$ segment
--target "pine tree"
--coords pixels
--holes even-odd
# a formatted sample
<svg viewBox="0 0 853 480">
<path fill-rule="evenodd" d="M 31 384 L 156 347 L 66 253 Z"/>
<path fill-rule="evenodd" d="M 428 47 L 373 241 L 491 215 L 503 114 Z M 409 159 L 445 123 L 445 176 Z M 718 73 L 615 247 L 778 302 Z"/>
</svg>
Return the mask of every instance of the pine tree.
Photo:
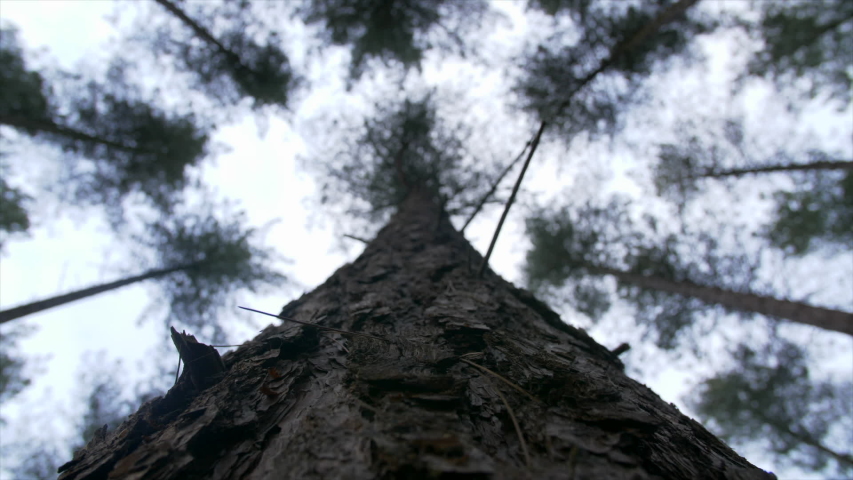
<svg viewBox="0 0 853 480">
<path fill-rule="evenodd" d="M 62 479 L 82 478 L 94 472 L 118 477 L 136 475 L 148 478 L 231 478 L 249 475 L 260 478 L 420 478 L 466 475 L 484 478 L 535 478 L 659 476 L 667 478 L 769 478 L 645 387 L 627 378 L 618 356 L 569 324 L 530 294 L 497 276 L 452 224 L 445 207 L 460 200 L 447 180 L 463 181 L 467 157 L 455 148 L 454 132 L 443 129 L 428 101 L 404 101 L 364 124 L 351 141 L 337 143 L 338 152 L 319 157 L 331 174 L 340 159 L 353 170 L 331 177 L 332 202 L 348 205 L 361 201 L 369 218 L 390 202 L 395 212 L 355 261 L 338 269 L 324 284 L 285 306 L 277 316 L 283 323 L 268 326 L 261 334 L 223 357 L 190 334 L 172 329 L 172 339 L 186 367 L 178 383 L 164 396 L 151 401 L 100 442 L 95 442 L 62 467 Z M 531 145 L 532 156 L 540 136 Z"/>
<path fill-rule="evenodd" d="M 762 232 L 771 244 L 793 255 L 802 255 L 822 247 L 829 247 L 845 251 L 853 242 L 853 171 L 849 170 L 841 174 L 828 175 L 816 173 L 805 178 L 794 191 L 782 191 L 775 194 L 776 206 L 770 225 Z"/>
<path fill-rule="evenodd" d="M 457 139 L 436 128 L 441 123 L 428 101 L 404 101 L 402 111 L 367 121 L 353 148 L 317 163 L 330 175 L 327 197 L 375 222 L 390 218 L 356 261 L 341 268 L 316 290 L 283 307 L 281 321 L 223 358 L 190 335 L 172 329 L 172 338 L 187 367 L 178 382 L 165 396 L 152 400 L 105 437 L 99 435 L 62 468 L 62 477 L 230 478 L 245 477 L 346 478 L 468 476 L 491 478 L 659 477 L 664 478 L 768 478 L 694 422 L 624 375 L 617 354 L 592 341 L 583 331 L 567 325 L 545 305 L 483 267 L 489 265 L 453 227 L 451 216 L 477 211 L 502 176 L 483 169 Z M 652 70 L 689 50 L 692 37 L 713 27 L 688 11 L 696 0 L 621 3 L 580 0 L 530 0 L 530 5 L 557 16 L 566 11 L 584 25 L 578 46 L 552 45 L 540 48 L 524 68 L 532 74 L 517 84 L 523 107 L 541 123 L 522 172 L 522 177 L 545 129 L 563 136 L 611 134 L 619 130 L 622 113 Z M 344 1 L 309 2 L 317 10 L 305 22 L 322 23 L 333 44 L 354 46 L 349 80 L 358 79 L 368 59 L 400 62 L 406 70 L 419 65 L 430 42 L 422 42 L 435 25 L 455 34 L 440 21 L 453 2 Z M 200 88 L 219 96 L 209 85 L 226 85 L 227 99 L 244 98 L 229 71 L 235 64 L 227 36 L 216 38 L 171 1 L 157 0 L 194 35 L 164 47 L 196 75 Z M 631 259 L 648 270 L 672 268 L 653 250 Z M 595 289 L 578 289 L 595 309 Z M 199 311 L 196 323 L 206 322 L 207 311 Z"/>
<path fill-rule="evenodd" d="M 26 206 L 33 198 L 26 194 L 19 189 L 8 184 L 6 177 L 8 170 L 5 165 L 0 164 L 0 171 L 2 171 L 2 176 L 0 176 L 0 234 L 4 235 L 0 239 L 0 251 L 2 253 L 6 237 L 18 234 L 25 234 L 28 230 L 30 226 L 30 221 Z"/>
<path fill-rule="evenodd" d="M 853 6 L 842 0 L 831 0 L 823 2 L 815 2 L 798 0 L 789 2 L 766 2 L 760 4 L 760 14 L 756 22 L 743 22 L 748 32 L 763 44 L 761 49 L 754 54 L 748 66 L 748 74 L 772 79 L 781 90 L 804 93 L 813 98 L 823 94 L 843 104 L 851 102 L 851 87 L 853 80 L 849 72 L 849 60 L 853 54 L 853 44 L 850 40 L 850 35 L 853 30 Z"/>
<path fill-rule="evenodd" d="M 25 480 L 47 480 L 56 479 L 58 468 L 69 454 L 83 448 L 94 438 L 102 438 L 107 430 L 114 430 L 140 404 L 139 399 L 131 400 L 124 397 L 125 378 L 124 367 L 120 360 L 108 358 L 103 350 L 94 355 L 85 355 L 77 374 L 77 388 L 74 396 L 84 408 L 74 425 L 72 437 L 63 442 L 61 435 L 50 434 L 53 427 L 57 418 L 39 418 L 37 422 L 48 422 L 32 437 L 7 448 L 17 453 L 18 460 L 17 464 L 4 463 L 3 467 L 16 479 Z"/>
<path fill-rule="evenodd" d="M 853 162 L 820 150 L 812 149 L 802 155 L 807 161 L 793 159 L 794 155 L 785 151 L 778 151 L 767 159 L 759 160 L 743 137 L 743 127 L 740 122 L 727 120 L 723 129 L 723 141 L 716 143 L 701 139 L 696 135 L 690 135 L 677 144 L 659 145 L 658 162 L 653 168 L 654 183 L 659 195 L 676 204 L 682 210 L 703 191 L 707 184 L 714 181 L 757 179 L 772 175 L 789 177 L 794 183 L 794 189 L 776 191 L 773 195 L 775 207 L 768 225 L 760 232 L 769 244 L 790 254 L 800 256 L 822 247 L 845 248 L 853 239 L 853 166 Z"/>
<path fill-rule="evenodd" d="M 280 285 L 287 280 L 269 264 L 278 258 L 271 250 L 257 245 L 257 231 L 246 227 L 245 213 L 224 209 L 224 216 L 232 217 L 223 222 L 214 213 L 215 207 L 209 204 L 206 210 L 186 212 L 169 218 L 160 218 L 148 225 L 146 234 L 138 236 L 137 241 L 157 256 L 156 267 L 130 277 L 0 311 L 0 323 L 4 323 L 24 316 L 140 282 L 156 280 L 163 295 L 162 302 L 170 307 L 170 320 L 200 328 L 204 326 L 213 327 L 215 338 L 221 338 L 222 332 L 219 323 L 209 321 L 216 311 L 227 305 L 235 291 L 245 289 L 254 291 L 273 284 Z"/>
<path fill-rule="evenodd" d="M 746 462 L 694 422 L 625 375 L 617 357 L 577 329 L 566 324 L 546 306 L 489 271 L 481 277 L 469 265 L 469 259 L 482 260 L 454 228 L 429 190 L 413 188 L 390 221 L 352 264 L 345 265 L 316 290 L 285 306 L 279 316 L 315 323 L 318 327 L 287 323 L 269 326 L 257 337 L 223 357 L 220 369 L 205 376 L 187 374 L 166 396 L 150 401 L 101 442 L 89 446 L 62 468 L 61 479 L 83 478 L 94 473 L 153 478 L 231 478 L 248 475 L 260 478 L 334 478 L 421 477 L 464 474 L 492 478 L 563 478 L 574 475 L 601 478 L 652 474 L 669 478 L 772 478 Z M 350 331 L 337 341 L 319 327 Z"/>
<path fill-rule="evenodd" d="M 106 82 L 80 80 L 66 74 L 57 75 L 55 86 L 40 73 L 27 68 L 22 49 L 18 43 L 16 30 L 4 28 L 0 32 L 0 59 L 6 67 L 0 77 L 0 124 L 62 149 L 67 178 L 62 192 L 71 203 L 105 206 L 115 227 L 123 222 L 123 200 L 134 193 L 142 193 L 158 209 L 168 212 L 174 204 L 178 195 L 189 183 L 187 170 L 208 155 L 209 128 L 200 124 L 193 115 L 174 115 L 161 110 L 152 102 L 145 101 L 135 87 L 125 79 L 125 63 L 116 60 L 108 70 Z M 54 95 L 53 88 L 62 85 L 64 95 Z"/>
<path fill-rule="evenodd" d="M 103 293 L 148 280 L 154 280 L 181 271 L 189 271 L 201 265 L 193 263 L 165 268 L 149 270 L 141 274 L 63 294 L 0 311 L 0 324 L 35 313 Z"/>
<path fill-rule="evenodd" d="M 664 1 L 635 4 L 606 2 L 531 2 L 548 12 L 568 11 L 575 19 L 580 39 L 570 43 L 563 33 L 555 35 L 526 56 L 521 75 L 516 79 L 514 90 L 520 97 L 520 108 L 540 122 L 551 125 L 549 133 L 568 143 L 581 134 L 594 138 L 603 135 L 613 136 L 623 128 L 622 118 L 639 97 L 638 93 L 652 72 L 663 70 L 675 58 L 691 56 L 691 39 L 715 29 L 715 23 L 692 15 L 691 9 L 699 0 L 681 0 L 676 2 Z"/>
<path fill-rule="evenodd" d="M 19 326 L 13 329 L 5 328 L 0 338 L 0 381 L 0 404 L 4 403 L 30 385 L 31 381 L 25 374 L 25 361 L 20 355 L 19 349 L 17 345 L 17 340 L 28 333 L 28 329 L 23 326 Z M 6 420 L 0 415 L 0 425 L 4 424 Z"/>
<path fill-rule="evenodd" d="M 726 439 L 737 442 L 745 440 L 762 441 L 770 444 L 770 451 L 781 460 L 818 471 L 826 468 L 829 463 L 834 463 L 836 474 L 847 477 L 853 469 L 853 456 L 849 450 L 851 406 L 849 401 L 853 385 L 848 382 L 835 382 L 810 378 L 807 356 L 803 349 L 787 341 L 774 341 L 762 349 L 742 344 L 733 350 L 735 364 L 729 369 L 704 380 L 688 400 L 700 416 Z M 832 446 L 833 439 L 839 432 L 841 441 L 847 441 L 847 451 Z"/>
<path fill-rule="evenodd" d="M 245 31 L 253 19 L 239 15 L 248 5 L 240 5 L 230 18 L 215 17 L 218 21 L 227 20 L 230 25 L 218 36 L 201 22 L 195 19 L 177 2 L 166 0 L 155 0 L 158 4 L 183 26 L 184 34 L 168 25 L 148 34 L 143 32 L 142 36 L 156 55 L 169 57 L 175 60 L 175 65 L 193 76 L 192 88 L 201 89 L 210 99 L 216 99 L 221 105 L 234 105 L 246 97 L 252 99 L 254 109 L 270 106 L 286 109 L 293 93 L 300 82 L 292 68 L 288 57 L 278 44 L 280 40 L 277 34 L 269 34 L 263 45 L 258 43 Z"/>
<path fill-rule="evenodd" d="M 387 66 L 400 64 L 405 72 L 413 68 L 420 70 L 426 51 L 434 49 L 465 55 L 469 50 L 463 35 L 478 26 L 488 17 L 488 5 L 481 0 L 472 0 L 464 2 L 440 0 L 321 0 L 305 2 L 299 9 L 299 14 L 307 25 L 321 24 L 323 30 L 322 37 L 328 45 L 349 45 L 352 49 L 348 80 L 350 84 L 362 76 L 371 60 L 380 60 Z"/>
<path fill-rule="evenodd" d="M 589 284 L 587 276 L 613 276 L 617 281 L 619 294 L 637 307 L 640 318 L 656 330 L 659 345 L 668 348 L 675 347 L 674 340 L 681 330 L 694 322 L 693 316 L 717 304 L 730 311 L 762 314 L 853 335 L 853 313 L 820 307 L 749 291 L 749 274 L 743 271 L 748 262 L 736 256 L 719 255 L 711 247 L 701 258 L 701 264 L 688 260 L 680 250 L 679 245 L 708 243 L 716 245 L 712 237 L 702 236 L 691 239 L 685 235 L 669 236 L 658 242 L 642 232 L 630 219 L 625 205 L 615 200 L 604 206 L 589 204 L 573 209 L 565 208 L 558 211 L 540 211 L 527 221 L 527 230 L 533 244 L 527 255 L 525 273 L 529 283 L 536 290 L 545 285 L 568 289 L 566 283 L 575 290 L 575 301 L 580 300 L 581 309 L 599 316 L 606 310 L 610 302 L 602 299 L 601 285 Z"/>
</svg>

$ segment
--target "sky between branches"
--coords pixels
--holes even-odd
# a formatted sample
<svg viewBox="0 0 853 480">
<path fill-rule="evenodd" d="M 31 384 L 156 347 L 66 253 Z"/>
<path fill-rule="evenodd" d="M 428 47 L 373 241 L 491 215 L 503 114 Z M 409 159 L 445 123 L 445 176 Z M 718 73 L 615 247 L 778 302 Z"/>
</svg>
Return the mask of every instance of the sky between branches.
<svg viewBox="0 0 853 480">
<path fill-rule="evenodd" d="M 262 119 L 247 114 L 217 131 L 214 140 L 230 145 L 230 151 L 201 167 L 201 177 L 223 196 L 241 200 L 254 227 L 280 218 L 265 240 L 293 262 L 281 268 L 308 290 L 325 280 L 336 269 L 357 256 L 363 246 L 342 238 L 312 200 L 316 186 L 313 178 L 298 165 L 297 156 L 305 153 L 312 143 L 323 143 L 323 131 L 312 122 L 322 116 L 365 109 L 356 96 L 345 93 L 341 72 L 346 70 L 344 52 L 332 49 L 320 60 L 298 53 L 311 42 L 305 29 L 295 28 L 289 32 L 294 63 L 308 73 L 313 90 L 302 98 L 291 117 Z M 44 365 L 45 373 L 34 378 L 36 384 L 7 407 L 10 416 L 24 418 L 30 406 L 46 400 L 71 411 L 77 407 L 64 400 L 73 390 L 82 352 L 107 349 L 109 359 L 120 359 L 129 380 L 151 374 L 145 361 L 166 334 L 158 321 L 135 322 L 146 314 L 151 292 L 145 286 L 136 286 L 34 316 L 25 322 L 40 327 L 37 333 L 22 342 L 22 350 L 29 356 L 52 356 Z M 113 237 L 99 211 L 66 212 L 47 201 L 36 203 L 32 238 L 8 243 L 6 255 L 0 259 L 0 309 L 61 292 L 120 277 L 127 262 L 120 239 Z M 42 62 L 73 68 L 81 61 L 94 65 L 110 53 L 104 43 L 120 34 L 103 17 L 115 11 L 112 2 L 37 2 L 6 0 L 0 10 L 0 19 L 16 23 L 27 51 L 46 47 Z M 525 180 L 526 202 L 559 198 L 569 188 L 642 194 L 626 177 L 632 175 L 633 162 L 623 152 L 611 153 L 601 144 L 566 150 L 558 145 L 544 145 Z M 522 146 L 535 126 L 521 117 L 500 112 L 506 85 L 499 72 L 474 68 L 452 59 L 443 62 L 431 55 L 425 64 L 424 83 L 444 85 L 461 91 L 483 139 L 491 139 L 509 160 Z M 502 233 L 490 266 L 510 281 L 520 282 L 519 269 L 527 244 L 523 234 L 523 209 L 517 208 Z M 508 2 L 495 5 L 510 14 L 513 23 L 502 22 L 490 38 L 489 60 L 498 65 L 519 51 L 521 38 L 537 29 L 526 24 L 521 5 Z M 853 299 L 853 283 L 842 274 L 818 281 L 812 274 L 819 267 L 810 260 L 793 266 L 805 280 L 795 286 L 811 292 L 823 285 L 835 285 L 818 294 L 815 299 L 849 305 Z M 662 398 L 676 403 L 696 371 L 662 366 L 645 380 Z M 50 179 L 50 149 L 32 144 L 14 154 L 32 159 L 14 173 L 30 183 Z M 714 75 L 696 76 L 683 80 L 670 96 L 688 98 L 699 90 L 709 93 L 704 106 L 711 111 L 727 108 L 714 95 Z M 478 250 L 485 251 L 500 212 L 494 207 L 479 216 L 466 235 Z M 261 297 L 246 296 L 243 303 L 261 310 L 276 311 L 302 291 L 283 287 L 282 292 Z M 267 323 L 263 318 L 250 318 L 250 324 L 234 320 L 230 339 L 236 344 L 250 338 Z M 598 329 L 592 329 L 595 340 L 611 348 L 632 338 L 630 333 Z M 768 116 L 767 99 L 758 94 L 748 101 L 759 120 Z M 747 222 L 758 218 L 767 207 L 757 202 L 742 210 Z M 712 63 L 712 72 L 724 69 L 727 61 L 723 55 Z M 826 131 L 829 143 L 850 131 Z M 563 160 L 580 152 L 587 157 L 585 162 Z M 605 157 L 616 169 L 609 173 L 601 170 Z M 768 470 L 773 467 L 744 452 L 753 462 Z M 608 184 L 597 180 L 603 175 L 616 177 Z M 825 112 L 815 111 L 813 117 L 822 118 Z M 9 425 L 11 431 L 23 425 Z"/>
</svg>

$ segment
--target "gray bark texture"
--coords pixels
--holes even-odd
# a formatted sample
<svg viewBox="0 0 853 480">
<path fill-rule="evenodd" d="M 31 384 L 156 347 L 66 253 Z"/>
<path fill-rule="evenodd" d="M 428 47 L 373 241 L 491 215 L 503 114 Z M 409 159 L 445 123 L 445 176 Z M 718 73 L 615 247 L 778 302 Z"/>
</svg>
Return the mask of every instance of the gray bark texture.
<svg viewBox="0 0 853 480">
<path fill-rule="evenodd" d="M 363 335 L 343 335 L 289 322 L 269 326 L 259 335 L 223 357 L 224 372 L 215 367 L 207 380 L 186 374 L 165 396 L 150 401 L 102 440 L 93 442 L 62 467 L 61 479 L 416 479 L 439 478 L 504 479 L 768 479 L 776 477 L 755 467 L 698 424 L 661 399 L 648 388 L 627 377 L 618 358 L 579 329 L 566 324 L 544 304 L 487 270 L 481 279 L 476 272 L 481 257 L 453 227 L 445 213 L 425 195 L 414 193 L 355 261 L 339 269 L 325 283 L 284 307 L 280 315 Z M 172 333 L 190 354 L 203 356 L 204 348 L 188 335 Z"/>
</svg>

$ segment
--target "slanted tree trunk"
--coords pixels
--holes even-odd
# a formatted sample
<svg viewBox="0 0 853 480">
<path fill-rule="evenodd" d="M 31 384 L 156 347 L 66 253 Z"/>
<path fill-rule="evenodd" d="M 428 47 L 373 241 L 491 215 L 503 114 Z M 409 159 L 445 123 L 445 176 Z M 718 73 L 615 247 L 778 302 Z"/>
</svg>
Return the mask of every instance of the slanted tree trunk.
<svg viewBox="0 0 853 480">
<path fill-rule="evenodd" d="M 0 115 L 0 125 L 5 125 L 33 132 L 51 134 L 89 143 L 102 145 L 124 151 L 135 153 L 152 153 L 149 151 L 115 142 L 99 137 L 93 136 L 77 130 L 59 125 L 50 120 L 35 120 L 18 116 Z"/>
<path fill-rule="evenodd" d="M 289 322 L 268 326 L 261 334 L 223 357 L 224 374 L 217 367 L 204 382 L 198 372 L 183 377 L 166 396 L 149 401 L 114 432 L 92 442 L 64 467 L 60 479 L 197 479 L 548 478 L 769 479 L 773 476 L 754 467 L 694 421 L 627 376 L 619 359 L 581 330 L 563 323 L 547 306 L 490 271 L 477 278 L 480 257 L 450 223 L 447 216 L 426 195 L 411 193 L 394 217 L 353 263 L 343 266 L 322 285 L 285 306 L 280 315 L 382 339 L 331 333 Z M 203 357 L 204 346 L 185 350 Z M 192 345 L 195 339 L 180 334 L 182 344 Z"/>
<path fill-rule="evenodd" d="M 198 265 L 198 262 L 167 268 L 150 270 L 141 274 L 115 281 L 86 288 L 23 305 L 0 311 L 0 324 L 28 315 L 59 306 L 139 282 L 162 277 L 178 271 L 186 270 Z"/>
<path fill-rule="evenodd" d="M 768 173 L 802 171 L 831 170 L 853 170 L 853 161 L 845 160 L 838 160 L 836 161 L 822 161 L 800 164 L 770 165 L 747 168 L 721 169 L 721 170 L 710 169 L 706 172 L 697 176 L 696 178 L 716 178 L 733 177 Z"/>
<path fill-rule="evenodd" d="M 718 304 L 734 310 L 757 313 L 768 316 L 775 317 L 825 329 L 853 335 L 853 313 L 813 306 L 805 303 L 750 293 L 743 293 L 711 286 L 700 285 L 686 281 L 676 281 L 654 276 L 643 275 L 605 267 L 590 267 L 596 273 L 614 275 L 619 281 L 632 284 L 642 288 L 658 290 L 689 297 L 693 297 L 710 304 Z"/>
<path fill-rule="evenodd" d="M 783 436 L 787 436 L 800 443 L 811 447 L 830 456 L 841 465 L 853 466 L 853 456 L 829 448 L 812 435 L 808 433 L 808 429 L 798 425 L 781 424 L 761 409 L 753 409 L 754 414 L 773 430 Z"/>
<path fill-rule="evenodd" d="M 227 58 L 230 63 L 236 68 L 241 68 L 249 70 L 242 62 L 238 54 L 229 49 L 214 37 L 212 33 L 193 20 L 180 8 L 174 3 L 168 0 L 154 0 L 156 2 L 177 18 L 186 26 L 191 29 L 196 36 L 207 43 L 215 47 L 216 50 Z"/>
</svg>

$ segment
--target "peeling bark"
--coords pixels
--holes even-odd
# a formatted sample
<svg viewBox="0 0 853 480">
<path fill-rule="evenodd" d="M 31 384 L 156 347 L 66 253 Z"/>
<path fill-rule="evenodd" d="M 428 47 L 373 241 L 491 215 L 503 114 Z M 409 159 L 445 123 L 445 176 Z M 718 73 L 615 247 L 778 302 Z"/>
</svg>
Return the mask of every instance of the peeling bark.
<svg viewBox="0 0 853 480">
<path fill-rule="evenodd" d="M 478 279 L 475 268 L 482 259 L 427 197 L 414 192 L 359 258 L 335 272 L 324 284 L 283 308 L 281 316 L 379 337 L 385 340 L 326 333 L 312 327 L 290 323 L 268 326 L 260 335 L 222 357 L 227 371 L 213 384 L 200 389 L 185 378 L 163 397 L 150 401 L 102 441 L 79 452 L 60 479 L 299 479 L 454 478 L 770 479 L 775 477 L 754 467 L 694 421 L 624 374 L 621 360 L 582 331 L 566 324 L 547 306 L 490 271 Z"/>
</svg>

